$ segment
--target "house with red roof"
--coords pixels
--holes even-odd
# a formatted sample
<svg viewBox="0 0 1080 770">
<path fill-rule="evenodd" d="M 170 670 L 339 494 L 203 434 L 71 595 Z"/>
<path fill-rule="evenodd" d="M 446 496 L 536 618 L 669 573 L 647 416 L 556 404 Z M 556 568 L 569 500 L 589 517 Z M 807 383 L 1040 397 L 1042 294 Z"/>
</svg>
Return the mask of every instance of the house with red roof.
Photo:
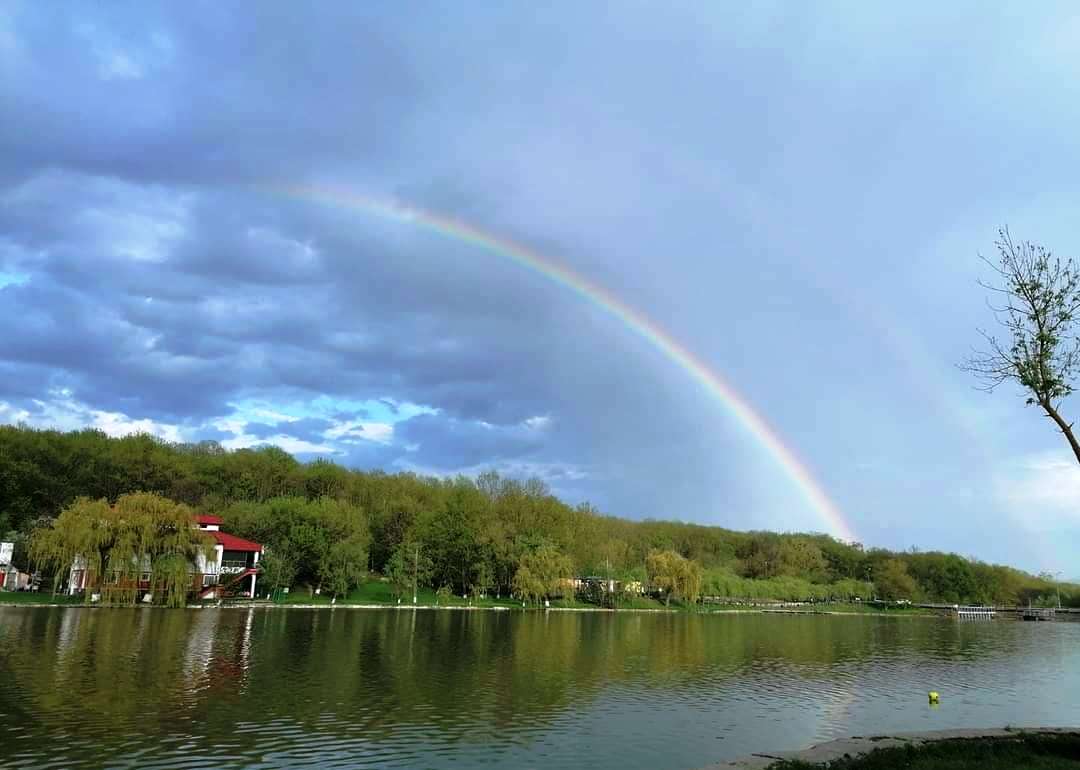
<svg viewBox="0 0 1080 770">
<path fill-rule="evenodd" d="M 211 515 L 197 515 L 196 527 L 214 540 L 213 552 L 207 556 L 200 554 L 192 567 L 192 591 L 200 598 L 210 598 L 227 594 L 254 598 L 255 594 L 259 560 L 263 552 L 263 545 L 221 531 L 222 518 Z M 73 594 L 85 591 L 92 582 L 92 577 L 86 568 L 85 560 L 77 556 L 70 571 L 68 583 L 68 593 Z M 151 575 L 148 564 L 137 580 L 137 586 L 140 591 L 151 591 Z"/>
<path fill-rule="evenodd" d="M 198 528 L 211 536 L 215 541 L 213 558 L 209 559 L 200 556 L 195 567 L 197 591 L 201 599 L 217 595 L 224 591 L 254 598 L 258 571 L 258 563 L 263 551 L 262 545 L 221 531 L 222 518 L 211 515 L 197 515 L 196 520 Z"/>
</svg>

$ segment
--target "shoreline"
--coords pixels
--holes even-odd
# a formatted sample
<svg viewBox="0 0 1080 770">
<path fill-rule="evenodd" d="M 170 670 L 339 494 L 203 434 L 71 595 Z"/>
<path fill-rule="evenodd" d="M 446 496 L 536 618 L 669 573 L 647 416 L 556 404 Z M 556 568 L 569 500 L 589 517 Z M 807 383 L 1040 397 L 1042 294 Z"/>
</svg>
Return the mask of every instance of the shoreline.
<svg viewBox="0 0 1080 770">
<path fill-rule="evenodd" d="M 856 758 L 866 756 L 877 750 L 909 746 L 918 747 L 940 742 L 953 741 L 989 741 L 1015 739 L 1025 735 L 1032 736 L 1042 735 L 1057 736 L 1080 735 L 1080 727 L 1007 727 L 1001 728 L 966 728 L 925 731 L 888 733 L 869 736 L 853 736 L 820 743 L 801 750 L 773 752 L 760 752 L 725 762 L 704 766 L 699 770 L 765 770 L 779 763 L 796 761 L 826 767 L 828 763 L 845 758 Z"/>
<path fill-rule="evenodd" d="M 356 610 L 394 610 L 398 611 L 419 610 L 522 612 L 638 613 L 709 615 L 774 615 L 925 618 L 941 617 L 941 613 L 927 612 L 914 612 L 894 613 L 883 611 L 819 610 L 775 609 L 766 607 L 722 608 L 692 611 L 682 608 L 638 608 L 576 607 L 526 607 L 499 605 L 474 606 L 458 605 L 359 603 L 326 603 L 289 602 L 277 603 L 258 601 L 254 602 L 226 602 L 218 604 L 189 604 L 180 609 L 196 610 L 213 609 L 226 610 L 241 609 Z M 65 608 L 88 609 L 169 609 L 159 605 L 106 605 L 98 603 L 45 602 L 5 602 L 0 598 L 0 608 Z"/>
</svg>

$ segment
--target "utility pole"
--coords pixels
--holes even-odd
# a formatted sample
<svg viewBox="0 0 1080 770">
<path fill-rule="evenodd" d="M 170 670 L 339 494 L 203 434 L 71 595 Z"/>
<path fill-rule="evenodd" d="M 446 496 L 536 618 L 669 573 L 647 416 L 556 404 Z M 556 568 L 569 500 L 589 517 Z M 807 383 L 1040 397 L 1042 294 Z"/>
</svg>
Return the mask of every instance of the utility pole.
<svg viewBox="0 0 1080 770">
<path fill-rule="evenodd" d="M 1047 570 L 1040 573 L 1039 576 L 1048 582 L 1054 582 L 1057 608 L 1061 609 L 1060 594 L 1059 576 L 1064 573 L 1061 571 L 1053 571 Z"/>
<path fill-rule="evenodd" d="M 419 550 L 418 545 L 414 547 L 414 585 L 413 604 L 417 605 L 418 583 L 418 552 Z"/>
</svg>

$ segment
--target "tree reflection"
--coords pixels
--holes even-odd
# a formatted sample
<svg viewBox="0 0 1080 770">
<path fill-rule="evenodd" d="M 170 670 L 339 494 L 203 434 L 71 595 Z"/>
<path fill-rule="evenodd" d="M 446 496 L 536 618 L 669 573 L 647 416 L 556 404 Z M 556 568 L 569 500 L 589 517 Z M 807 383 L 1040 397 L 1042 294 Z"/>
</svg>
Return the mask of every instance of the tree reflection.
<svg viewBox="0 0 1080 770">
<path fill-rule="evenodd" d="M 646 703 L 667 697 L 726 705 L 765 696 L 812 700 L 829 722 L 842 717 L 852 705 L 851 676 L 920 660 L 1004 662 L 1029 654 L 1015 635 L 936 620 L 559 612 L 539 613 L 431 610 L 205 610 L 182 612 L 148 609 L 52 609 L 0 612 L 0 711 L 27 722 L 16 740 L 42 747 L 59 730 L 100 751 L 119 751 L 141 740 L 182 741 L 210 754 L 227 749 L 234 756 L 259 757 L 268 735 L 280 730 L 329 742 L 352 741 L 369 752 L 516 740 L 571 719 L 603 695 L 631 697 Z"/>
</svg>

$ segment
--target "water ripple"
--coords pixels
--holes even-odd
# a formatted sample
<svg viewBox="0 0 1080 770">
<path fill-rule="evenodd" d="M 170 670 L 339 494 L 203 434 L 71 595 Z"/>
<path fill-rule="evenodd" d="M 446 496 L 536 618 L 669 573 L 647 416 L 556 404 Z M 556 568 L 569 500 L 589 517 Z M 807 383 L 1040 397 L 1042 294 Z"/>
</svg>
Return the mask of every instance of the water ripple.
<svg viewBox="0 0 1080 770">
<path fill-rule="evenodd" d="M 958 623 L 919 619 L 556 613 L 546 614 L 422 612 L 216 611 L 186 612 L 0 608 L 0 768 L 264 768 L 469 767 L 473 765 L 618 768 L 693 767 L 758 750 L 794 748 L 841 734 L 958 726 L 1080 722 L 1080 624 Z M 941 707 L 931 710 L 924 695 L 929 688 L 942 692 Z M 1024 699 L 1034 689 L 1041 693 L 1037 702 Z"/>
</svg>

